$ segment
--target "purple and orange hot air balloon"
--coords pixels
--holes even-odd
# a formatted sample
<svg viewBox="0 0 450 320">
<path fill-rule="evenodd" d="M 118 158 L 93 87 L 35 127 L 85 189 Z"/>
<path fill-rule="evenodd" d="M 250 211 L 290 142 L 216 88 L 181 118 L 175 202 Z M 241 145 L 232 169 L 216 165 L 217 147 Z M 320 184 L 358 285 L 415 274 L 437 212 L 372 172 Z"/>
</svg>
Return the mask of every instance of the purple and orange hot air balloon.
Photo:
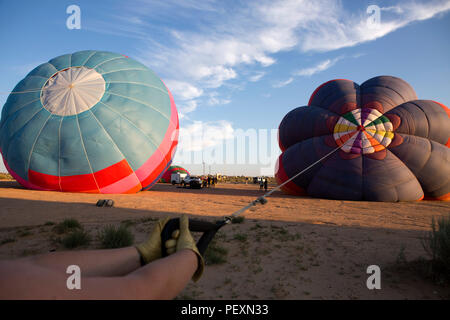
<svg viewBox="0 0 450 320">
<path fill-rule="evenodd" d="M 312 95 L 307 106 L 294 109 L 283 118 L 279 127 L 279 143 L 282 153 L 278 160 L 275 175 L 279 185 L 340 146 L 338 151 L 325 158 L 306 172 L 285 185 L 281 189 L 292 194 L 334 199 L 381 201 L 407 201 L 429 199 L 449 200 L 450 193 L 450 110 L 441 103 L 430 100 L 418 100 L 413 88 L 404 80 L 389 76 L 377 76 L 359 85 L 349 80 L 338 79 L 327 82 L 317 88 Z"/>
</svg>

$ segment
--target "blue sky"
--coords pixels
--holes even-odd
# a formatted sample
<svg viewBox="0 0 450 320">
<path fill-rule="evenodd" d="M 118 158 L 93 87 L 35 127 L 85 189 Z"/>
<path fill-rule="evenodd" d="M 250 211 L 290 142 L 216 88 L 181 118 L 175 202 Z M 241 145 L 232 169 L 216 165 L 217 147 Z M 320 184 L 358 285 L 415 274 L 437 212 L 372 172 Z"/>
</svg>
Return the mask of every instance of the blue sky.
<svg viewBox="0 0 450 320">
<path fill-rule="evenodd" d="M 331 79 L 344 78 L 360 83 L 376 75 L 391 75 L 403 78 L 414 87 L 419 98 L 436 100 L 450 106 L 450 36 L 450 0 L 420 1 L 345 1 L 329 0 L 307 1 L 296 0 L 264 1 L 203 1 L 147 0 L 117 1 L 113 0 L 93 1 L 12 1 L 0 0 L 0 38 L 2 45 L 0 56 L 0 106 L 4 104 L 8 92 L 34 67 L 58 55 L 89 49 L 118 52 L 139 60 L 151 68 L 162 78 L 174 95 L 180 115 L 180 146 L 176 161 L 196 173 L 201 173 L 203 165 L 190 163 L 180 155 L 189 151 L 208 152 L 223 145 L 224 139 L 232 140 L 238 130 L 267 130 L 276 129 L 283 116 L 292 109 L 306 104 L 313 90 L 322 83 Z M 261 163 L 217 164 L 211 157 L 207 157 L 206 168 L 214 172 L 255 175 L 260 173 Z M 81 29 L 68 30 L 66 8 L 73 3 L 81 8 Z M 369 5 L 377 5 L 380 10 L 380 22 L 370 28 L 366 23 L 373 15 L 366 11 Z M 188 145 L 182 138 L 197 133 L 205 138 Z M 246 148 L 247 157 L 251 158 L 252 148 Z M 274 160 L 277 155 L 276 147 L 270 155 Z"/>
</svg>

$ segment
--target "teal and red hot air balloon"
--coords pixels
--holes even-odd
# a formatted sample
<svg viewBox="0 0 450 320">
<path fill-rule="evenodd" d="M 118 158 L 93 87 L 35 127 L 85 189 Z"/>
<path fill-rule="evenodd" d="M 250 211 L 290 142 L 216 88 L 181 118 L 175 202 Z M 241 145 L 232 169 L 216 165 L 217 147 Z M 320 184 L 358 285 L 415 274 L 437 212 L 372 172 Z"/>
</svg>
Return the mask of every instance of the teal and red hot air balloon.
<svg viewBox="0 0 450 320">
<path fill-rule="evenodd" d="M 164 173 L 161 178 L 160 182 L 165 183 L 171 183 L 171 175 L 174 173 L 184 173 L 188 175 L 190 175 L 188 171 L 185 169 L 179 166 L 175 165 L 171 166 L 170 166 Z"/>
<path fill-rule="evenodd" d="M 0 126 L 0 148 L 6 168 L 15 179 L 24 186 L 32 189 L 100 193 L 132 193 L 152 186 L 171 163 L 178 141 L 178 115 L 172 95 L 157 75 L 141 63 L 120 54 L 98 51 L 82 51 L 60 56 L 40 65 L 28 74 L 14 89 L 3 108 Z"/>
<path fill-rule="evenodd" d="M 430 100 L 418 100 L 413 88 L 404 80 L 389 76 L 379 76 L 366 81 L 361 86 L 349 80 L 333 80 L 320 85 L 312 95 L 307 106 L 294 109 L 283 118 L 279 127 L 279 142 L 282 153 L 278 160 L 275 175 L 279 185 L 340 146 L 338 151 L 325 158 L 309 170 L 282 187 L 284 191 L 293 194 L 335 199 L 382 201 L 406 201 L 419 200 L 424 198 L 446 200 L 450 199 L 450 110 L 441 103 Z"/>
</svg>

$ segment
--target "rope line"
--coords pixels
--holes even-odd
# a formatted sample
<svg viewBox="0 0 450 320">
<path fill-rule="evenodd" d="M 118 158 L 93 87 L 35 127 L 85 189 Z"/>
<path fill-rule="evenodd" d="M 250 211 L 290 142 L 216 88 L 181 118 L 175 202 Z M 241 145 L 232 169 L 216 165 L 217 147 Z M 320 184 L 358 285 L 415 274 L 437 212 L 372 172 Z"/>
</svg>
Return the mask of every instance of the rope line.
<svg viewBox="0 0 450 320">
<path fill-rule="evenodd" d="M 296 178 L 310 169 L 323 160 L 327 158 L 345 145 L 345 143 L 331 151 L 321 158 L 314 162 L 304 169 L 299 172 L 295 175 L 276 187 L 250 203 L 247 205 L 236 211 L 229 216 L 225 218 L 226 223 L 230 223 L 232 219 L 238 216 L 250 208 L 254 206 L 259 202 L 259 203 L 264 204 L 267 202 L 266 197 L 271 195 L 271 194 L 276 191 L 281 189 L 280 188 Z"/>
</svg>

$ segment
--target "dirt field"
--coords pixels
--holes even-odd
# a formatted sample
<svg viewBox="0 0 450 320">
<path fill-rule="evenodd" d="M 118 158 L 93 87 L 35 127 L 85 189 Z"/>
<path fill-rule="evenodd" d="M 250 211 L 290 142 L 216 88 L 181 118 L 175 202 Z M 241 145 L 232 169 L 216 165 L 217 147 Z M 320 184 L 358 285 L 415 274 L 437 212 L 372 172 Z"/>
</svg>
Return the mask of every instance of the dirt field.
<svg viewBox="0 0 450 320">
<path fill-rule="evenodd" d="M 384 203 L 341 201 L 295 197 L 275 192 L 264 206 L 259 205 L 246 212 L 244 223 L 227 225 L 216 235 L 216 245 L 225 248 L 227 252 L 224 263 L 208 265 L 201 280 L 196 283 L 191 282 L 180 295 L 178 299 L 449 299 L 450 289 L 437 285 L 400 266 L 407 261 L 412 261 L 420 257 L 427 257 L 420 240 L 429 229 L 432 217 L 450 214 L 450 202 L 425 201 L 408 203 Z M 132 195 L 103 195 L 32 191 L 21 188 L 15 181 L 0 181 L 0 260 L 63 249 L 52 240 L 53 234 L 51 222 L 57 223 L 67 218 L 76 218 L 94 238 L 102 226 L 109 224 L 127 223 L 134 234 L 136 242 L 144 241 L 157 218 L 187 214 L 214 221 L 237 210 L 262 194 L 258 185 L 219 184 L 215 188 L 199 190 L 182 189 L 170 185 L 158 184 L 151 190 Z M 381 290 L 368 290 L 366 286 L 367 275 L 366 270 L 369 265 L 378 265 L 381 269 Z M 115 200 L 114 208 L 99 208 L 94 205 L 101 197 Z M 89 247 L 95 249 L 99 242 L 93 241 Z"/>
</svg>

